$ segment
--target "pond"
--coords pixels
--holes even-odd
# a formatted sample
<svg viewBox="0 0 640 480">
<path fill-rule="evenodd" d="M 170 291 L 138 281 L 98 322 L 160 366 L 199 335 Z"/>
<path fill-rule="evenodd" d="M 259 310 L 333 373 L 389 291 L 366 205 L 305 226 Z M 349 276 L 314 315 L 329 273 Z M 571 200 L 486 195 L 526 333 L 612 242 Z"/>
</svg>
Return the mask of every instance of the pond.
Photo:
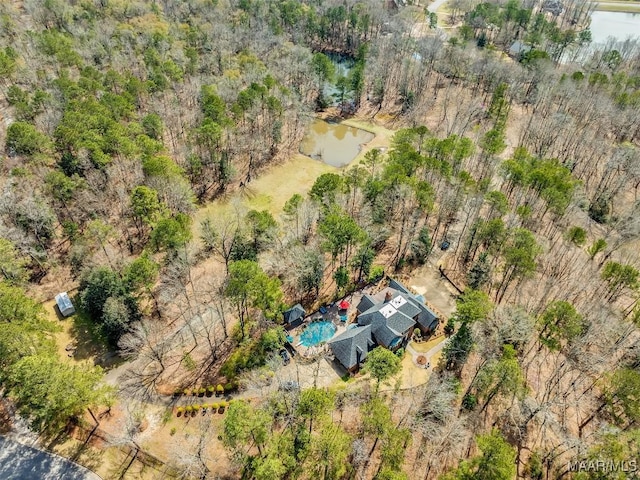
<svg viewBox="0 0 640 480">
<path fill-rule="evenodd" d="M 363 144 L 367 143 L 373 139 L 375 135 L 364 130 L 358 128 L 336 123 L 330 123 L 320 119 L 316 119 L 310 126 L 305 136 L 302 141 L 300 148 L 301 153 L 315 159 L 338 168 L 346 166 L 357 156 L 361 149 Z"/>
<path fill-rule="evenodd" d="M 317 322 L 313 322 L 307 326 L 300 336 L 300 342 L 303 346 L 308 347 L 315 346 L 327 341 L 333 337 L 337 329 L 335 325 L 330 321 L 319 321 Z"/>
<path fill-rule="evenodd" d="M 610 36 L 619 41 L 623 41 L 630 37 L 637 37 L 640 41 L 640 13 L 594 11 L 591 16 L 591 21 L 590 28 L 592 35 L 592 44 L 605 43 Z"/>
</svg>

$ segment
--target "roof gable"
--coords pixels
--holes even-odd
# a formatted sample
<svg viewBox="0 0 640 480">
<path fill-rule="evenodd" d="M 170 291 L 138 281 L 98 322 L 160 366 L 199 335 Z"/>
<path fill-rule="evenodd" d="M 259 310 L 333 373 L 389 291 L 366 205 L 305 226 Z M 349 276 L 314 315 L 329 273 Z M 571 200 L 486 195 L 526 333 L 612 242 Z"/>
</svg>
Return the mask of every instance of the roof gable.
<svg viewBox="0 0 640 480">
<path fill-rule="evenodd" d="M 389 287 L 393 289 L 402 293 L 408 294 L 410 293 L 408 289 L 403 285 L 399 282 L 394 279 L 390 279 L 389 282 Z"/>
<path fill-rule="evenodd" d="M 394 331 L 400 336 L 404 335 L 408 330 L 415 326 L 416 322 L 411 318 L 401 312 L 397 311 L 394 315 L 387 319 L 387 327 Z"/>
<path fill-rule="evenodd" d="M 395 339 L 401 337 L 387 325 L 384 324 L 379 326 L 374 332 L 374 336 L 378 344 L 388 347 L 393 343 Z"/>
<path fill-rule="evenodd" d="M 364 294 L 357 306 L 357 311 L 361 313 L 366 311 L 376 304 L 376 300 L 372 296 L 368 294 Z"/>
<path fill-rule="evenodd" d="M 362 362 L 368 354 L 369 346 L 373 344 L 370 325 L 366 325 L 348 329 L 340 335 L 330 340 L 328 344 L 335 356 L 342 365 L 349 369 L 357 365 L 358 361 Z"/>
<path fill-rule="evenodd" d="M 437 314 L 431 310 L 428 306 L 416 300 L 415 301 L 415 305 L 421 310 L 418 316 L 417 323 L 425 328 L 427 328 L 431 325 L 433 321 L 439 318 Z"/>
<path fill-rule="evenodd" d="M 381 324 L 385 322 L 385 317 L 380 311 L 377 305 L 358 316 L 358 325 L 377 325 Z"/>
</svg>

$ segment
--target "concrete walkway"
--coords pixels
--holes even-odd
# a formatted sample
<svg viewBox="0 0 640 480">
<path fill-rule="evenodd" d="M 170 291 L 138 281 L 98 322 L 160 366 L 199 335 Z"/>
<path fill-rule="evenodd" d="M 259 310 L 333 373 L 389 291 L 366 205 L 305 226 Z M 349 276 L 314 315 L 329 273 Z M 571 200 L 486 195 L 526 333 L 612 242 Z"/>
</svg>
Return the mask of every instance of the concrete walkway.
<svg viewBox="0 0 640 480">
<path fill-rule="evenodd" d="M 102 480 L 97 474 L 65 458 L 19 443 L 0 435 L 0 479 L 5 480 Z"/>
</svg>

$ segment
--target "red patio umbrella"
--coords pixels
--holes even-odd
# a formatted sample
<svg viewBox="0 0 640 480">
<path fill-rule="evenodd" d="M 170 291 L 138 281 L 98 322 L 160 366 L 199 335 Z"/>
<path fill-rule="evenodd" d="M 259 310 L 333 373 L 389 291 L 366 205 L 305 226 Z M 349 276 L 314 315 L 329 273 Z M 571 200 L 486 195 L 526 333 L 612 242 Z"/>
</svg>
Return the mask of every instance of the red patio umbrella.
<svg viewBox="0 0 640 480">
<path fill-rule="evenodd" d="M 339 305 L 339 309 L 344 310 L 348 309 L 350 305 L 346 300 L 342 300 Z"/>
</svg>

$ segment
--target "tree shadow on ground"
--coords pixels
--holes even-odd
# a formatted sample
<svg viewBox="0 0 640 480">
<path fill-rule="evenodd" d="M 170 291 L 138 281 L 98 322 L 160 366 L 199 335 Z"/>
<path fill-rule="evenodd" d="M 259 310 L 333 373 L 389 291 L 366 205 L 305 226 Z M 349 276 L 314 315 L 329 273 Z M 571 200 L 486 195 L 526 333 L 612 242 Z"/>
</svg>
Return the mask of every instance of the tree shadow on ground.
<svg viewBox="0 0 640 480">
<path fill-rule="evenodd" d="M 73 339 L 72 344 L 74 348 L 72 355 L 74 359 L 79 361 L 92 359 L 95 365 L 98 365 L 108 370 L 122 364 L 125 360 L 116 353 L 112 351 L 105 336 L 98 325 L 93 322 L 87 313 L 82 310 L 79 306 L 80 302 L 78 295 L 75 295 L 72 300 L 76 308 L 76 313 L 68 317 L 62 317 L 57 307 L 55 308 L 58 319 L 64 322 L 70 322 L 69 335 Z"/>
</svg>

